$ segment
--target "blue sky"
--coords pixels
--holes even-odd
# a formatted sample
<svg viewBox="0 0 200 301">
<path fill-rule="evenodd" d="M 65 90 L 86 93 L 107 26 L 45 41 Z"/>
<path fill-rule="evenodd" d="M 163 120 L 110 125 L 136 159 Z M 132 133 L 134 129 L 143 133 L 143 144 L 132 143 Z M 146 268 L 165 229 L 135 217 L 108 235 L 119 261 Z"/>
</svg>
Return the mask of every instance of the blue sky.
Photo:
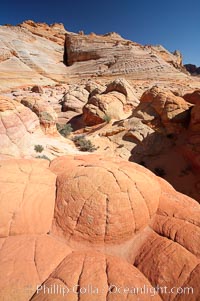
<svg viewBox="0 0 200 301">
<path fill-rule="evenodd" d="M 45 22 L 50 23 L 59 22 L 64 23 L 67 30 L 76 32 L 83 29 L 85 33 L 93 32 L 102 34 L 108 32 L 113 31 L 117 32 L 126 38 L 142 44 L 161 44 L 169 50 L 173 52 L 176 48 L 181 51 L 184 57 L 184 63 L 193 63 L 200 66 L 200 0 L 165 1 L 159 0 L 114 0 L 103 0 L 99 1 L 83 0 L 52 0 L 47 1 L 37 0 L 10 0 L 0 4 L 0 24 L 10 23 L 14 25 L 29 19 L 40 22 Z"/>
</svg>

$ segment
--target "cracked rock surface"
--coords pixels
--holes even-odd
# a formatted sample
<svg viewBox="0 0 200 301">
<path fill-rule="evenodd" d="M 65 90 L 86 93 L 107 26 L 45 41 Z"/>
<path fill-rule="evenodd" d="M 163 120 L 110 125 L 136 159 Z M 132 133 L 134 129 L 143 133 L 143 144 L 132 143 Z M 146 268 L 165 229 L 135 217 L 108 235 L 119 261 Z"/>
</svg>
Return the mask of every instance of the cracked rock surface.
<svg viewBox="0 0 200 301">
<path fill-rule="evenodd" d="M 200 230 L 200 205 L 194 200 L 178 192 L 164 180 L 156 176 L 144 167 L 115 158 L 105 158 L 95 155 L 71 155 L 54 159 L 51 164 L 44 160 L 2 160 L 0 164 L 0 202 L 3 212 L 0 224 L 0 263 L 1 267 L 0 284 L 0 300 L 13 301 L 50 300 L 54 301 L 67 300 L 73 301 L 98 300 L 113 301 L 130 300 L 199 301 L 200 289 L 199 279 L 200 275 Z M 181 294 L 176 291 L 170 292 L 172 288 L 193 287 L 193 294 Z M 167 287 L 167 294 L 160 290 L 157 294 L 152 287 Z M 149 288 L 148 292 L 142 294 L 140 289 L 145 286 Z M 135 294 L 137 287 L 139 291 Z"/>
</svg>

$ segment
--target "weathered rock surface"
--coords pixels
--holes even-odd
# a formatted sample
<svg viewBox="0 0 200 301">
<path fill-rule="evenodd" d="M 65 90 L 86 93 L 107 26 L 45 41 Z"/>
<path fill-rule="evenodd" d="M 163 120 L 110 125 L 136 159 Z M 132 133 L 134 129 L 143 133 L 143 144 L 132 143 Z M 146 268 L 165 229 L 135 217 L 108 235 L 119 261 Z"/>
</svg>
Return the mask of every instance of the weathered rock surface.
<svg viewBox="0 0 200 301">
<path fill-rule="evenodd" d="M 41 86 L 37 85 L 36 85 L 32 87 L 31 90 L 32 92 L 37 93 L 41 93 L 42 95 L 43 91 L 43 90 Z"/>
<path fill-rule="evenodd" d="M 29 24 L 24 22 L 23 26 L 0 26 L 0 35 L 1 39 L 0 46 L 0 69 L 1 89 L 13 88 L 14 86 L 18 86 L 38 84 L 42 85 L 55 83 L 54 80 L 56 81 L 63 80 L 66 71 L 66 67 L 63 63 L 63 47 L 64 43 L 62 39 L 53 37 L 52 31 L 43 30 L 43 26 L 38 25 L 32 21 L 32 25 Z M 47 35 L 43 34 L 48 31 Z M 57 32 L 61 32 L 59 28 Z M 53 43 L 52 39 L 55 40 Z"/>
<path fill-rule="evenodd" d="M 30 96 L 22 99 L 21 102 L 23 105 L 27 107 L 37 115 L 40 121 L 40 123 L 41 127 L 45 134 L 57 134 L 56 121 L 57 123 L 57 114 L 48 102 L 39 97 Z"/>
<path fill-rule="evenodd" d="M 128 107 L 128 106 L 126 107 L 126 99 L 124 95 L 118 92 L 111 92 L 107 94 L 96 95 L 90 98 L 87 103 L 83 108 L 83 118 L 85 125 L 92 126 L 92 125 L 96 125 L 102 123 L 106 121 L 106 118 L 119 120 L 127 117 L 130 116 L 131 112 L 131 107 Z M 127 107 L 130 109 L 128 111 L 128 115 L 126 111 Z"/>
<path fill-rule="evenodd" d="M 65 26 L 61 23 L 56 23 L 49 25 L 45 23 L 37 23 L 31 20 L 27 20 L 17 26 L 27 29 L 33 34 L 47 39 L 57 43 L 58 44 L 62 46 L 64 45 L 65 36 L 66 30 L 64 27 Z"/>
<path fill-rule="evenodd" d="M 181 56 L 178 51 L 172 54 L 161 46 L 157 47 L 153 46 L 143 46 L 125 39 L 114 33 L 99 35 L 91 34 L 86 36 L 82 33 L 76 34 L 66 31 L 62 24 L 56 24 L 48 25 L 44 23 L 38 23 L 28 20 L 17 26 L 9 26 L 11 25 L 0 26 L 0 35 L 1 39 L 0 48 L 0 66 L 1 70 L 0 75 L 2 90 L 19 86 L 34 85 L 43 85 L 67 82 L 77 83 L 77 78 L 81 78 L 87 82 L 88 78 L 112 79 L 119 75 L 135 81 L 143 81 L 144 86 L 150 82 L 156 83 L 159 81 L 181 86 L 186 87 L 188 83 L 192 83 L 193 87 L 199 88 L 199 80 L 197 87 L 195 82 L 199 79 L 193 79 L 182 72 Z M 67 34 L 66 39 L 65 43 L 65 34 Z"/>
<path fill-rule="evenodd" d="M 75 34 L 66 31 L 62 24 L 49 25 L 27 21 L 18 26 L 0 26 L 0 89 L 4 91 L 0 98 L 0 206 L 2 210 L 0 221 L 0 301 L 59 300 L 109 300 L 114 301 L 129 300 L 198 301 L 200 294 L 200 206 L 196 201 L 176 191 L 160 177 L 167 179 L 180 191 L 199 198 L 200 188 L 200 142 L 199 77 L 192 77 L 184 73 L 181 55 L 177 50 L 173 55 L 161 46 L 143 46 L 125 39 L 114 33 L 99 36 L 94 34 L 86 35 L 82 32 Z M 70 120 L 75 123 L 80 134 L 88 135 L 100 155 L 78 155 L 70 140 L 57 135 L 56 122 L 64 124 Z M 40 293 L 36 293 L 37 286 L 42 284 L 47 287 L 74 288 L 74 292 L 68 293 L 64 296 L 60 293 L 49 293 L 41 288 Z M 67 154 L 72 155 L 57 158 L 50 164 L 48 160 L 10 160 L 10 156 L 19 157 L 46 157 L 50 159 Z M 149 287 L 149 293 L 132 293 L 129 289 Z M 89 292 L 88 285 L 99 288 L 97 294 Z M 40 155 L 34 149 L 38 144 L 45 148 Z M 137 162 L 144 166 L 123 161 L 115 156 Z M 194 289 L 185 294 L 179 292 L 186 287 Z M 82 116 L 90 127 L 83 128 Z M 120 288 L 120 292 L 115 291 L 116 287 L 110 289 L 111 284 Z M 155 290 L 159 286 L 159 295 L 154 296 Z M 157 177 L 143 166 L 155 172 Z M 84 286 L 88 290 L 82 293 Z M 167 286 L 167 293 L 162 291 Z"/>
<path fill-rule="evenodd" d="M 163 58 L 165 61 L 173 66 L 178 69 L 183 70 L 184 66 L 183 68 L 182 60 L 183 58 L 181 53 L 179 52 L 181 51 L 176 50 L 172 53 L 170 52 L 161 45 L 155 45 L 157 46 L 151 45 L 145 47 L 148 47 L 159 56 Z"/>
<path fill-rule="evenodd" d="M 119 78 L 112 81 L 109 83 L 108 84 L 106 89 L 104 93 L 106 94 L 110 92 L 116 91 L 125 95 L 127 103 L 133 105 L 131 106 L 135 107 L 139 104 L 139 100 L 138 99 L 135 95 L 135 92 L 131 85 L 130 85 L 128 81 L 123 78 Z"/>
<path fill-rule="evenodd" d="M 89 79 L 86 84 L 85 87 L 85 88 L 90 94 L 90 96 L 93 96 L 95 94 L 100 94 L 104 92 L 106 88 L 106 86 L 100 81 L 102 80 L 96 80 L 96 81 Z"/>
<path fill-rule="evenodd" d="M 0 237 L 7 237 L 8 235 L 35 234 L 47 233 L 50 229 L 53 215 L 55 196 L 55 175 L 48 170 L 49 164 L 47 160 L 16 160 L 3 160 L 0 164 L 0 202 L 2 210 L 0 224 Z"/>
<path fill-rule="evenodd" d="M 186 141 L 187 142 L 183 147 L 183 152 L 185 156 L 191 164 L 191 165 L 198 174 L 200 170 L 200 103 L 197 102 L 194 106 L 191 111 L 191 115 L 189 128 L 187 132 Z M 199 190 L 199 186 L 198 181 L 197 186 L 198 192 Z"/>
<path fill-rule="evenodd" d="M 62 102 L 62 110 L 63 112 L 70 111 L 80 114 L 82 113 L 82 109 L 85 104 L 86 104 L 88 100 L 89 92 L 86 90 L 84 86 L 76 85 L 72 85 L 63 97 Z"/>
<path fill-rule="evenodd" d="M 69 67 L 71 74 L 88 75 L 94 74 L 99 75 L 108 75 L 131 74 L 133 78 L 137 78 L 137 79 L 146 77 L 146 74 L 151 77 L 155 76 L 156 78 L 168 76 L 169 78 L 171 75 L 175 78 L 183 78 L 187 76 L 178 71 L 168 63 L 161 57 L 160 52 L 150 47 L 145 47 L 131 41 L 126 40 L 114 33 L 103 35 L 99 35 L 91 34 L 87 35 L 81 34 L 66 34 L 65 48 L 66 56 L 66 63 Z M 178 61 L 176 55 L 176 60 L 174 57 L 174 61 Z"/>
<path fill-rule="evenodd" d="M 192 108 L 191 113 L 190 130 L 199 134 L 200 134 L 200 103 L 198 104 L 197 104 Z"/>
<path fill-rule="evenodd" d="M 26 160 L 4 160 L 0 162 L 0 200 L 3 213 L 1 220 L 0 255 L 1 274 L 0 279 L 0 299 L 8 301 L 51 300 L 100 300 L 139 300 L 148 300 L 179 301 L 186 300 L 197 301 L 200 294 L 200 286 L 199 282 L 200 272 L 200 205 L 192 199 L 174 190 L 172 186 L 162 179 L 153 175 L 150 171 L 139 165 L 114 158 L 104 158 L 94 155 L 68 156 L 57 158 L 51 163 L 50 170 L 46 161 Z M 55 196 L 55 173 L 57 177 L 57 193 Z M 52 226 L 54 201 L 55 202 L 53 226 Z M 76 240 L 76 244 L 72 244 L 72 240 Z M 99 244 L 104 247 L 98 249 Z"/>
<path fill-rule="evenodd" d="M 4 239 L 0 252 L 0 259 L 1 271 L 3 271 L 0 276 L 0 300 L 15 301 L 26 301 L 30 300 L 36 289 L 38 287 L 42 284 L 60 263 L 71 251 L 67 245 L 48 235 L 15 235 Z"/>
<path fill-rule="evenodd" d="M 183 300 L 182 297 L 184 288 L 188 286 L 188 282 L 193 282 L 194 286 L 190 288 L 190 291 L 187 296 L 192 300 L 198 300 L 200 288 L 196 278 L 195 280 L 195 269 L 198 269 L 199 261 L 196 256 L 195 256 L 178 244 L 170 242 L 172 241 L 154 233 L 149 236 L 142 249 L 140 249 L 140 253 L 136 259 L 134 263 L 139 270 L 143 272 L 145 276 L 149 279 L 153 286 L 157 286 L 162 287 L 166 286 L 167 288 L 166 292 L 160 288 L 160 294 L 163 300 Z M 182 287 L 182 292 L 181 297 L 178 293 L 177 289 Z M 195 287 L 194 297 L 191 290 Z M 171 267 L 177 267 L 174 269 Z M 192 281 L 187 281 L 190 279 Z"/>
<path fill-rule="evenodd" d="M 155 123 L 155 125 L 160 127 L 164 126 L 168 133 L 180 132 L 183 127 L 189 123 L 190 109 L 192 105 L 179 96 L 175 96 L 172 92 L 169 91 L 167 92 L 163 90 L 156 86 L 155 86 L 148 90 L 142 95 L 140 100 L 141 102 L 137 108 L 133 112 L 133 116 L 141 119 L 152 124 Z M 159 126 L 159 121 L 161 123 Z"/>
<path fill-rule="evenodd" d="M 38 117 L 27 108 L 21 104 L 15 101 L 13 101 L 9 98 L 1 96 L 0 99 L 0 150 L 1 154 L 18 156 L 29 148 L 31 144 L 31 140 L 30 138 L 32 134 L 37 133 L 41 133 Z"/>
<path fill-rule="evenodd" d="M 157 210 L 159 198 L 159 188 L 153 175 L 146 174 L 137 169 L 134 164 L 120 162 L 109 162 L 97 156 L 84 156 L 73 158 L 66 157 L 54 160 L 51 164 L 51 170 L 58 174 L 57 183 L 57 196 L 54 217 L 54 232 L 61 232 L 66 239 L 71 239 L 81 241 L 88 241 L 95 244 L 112 243 L 119 244 L 121 241 L 129 239 L 136 233 L 147 226 L 149 220 Z M 140 215 L 141 209 L 144 214 Z M 124 219 L 125 214 L 127 218 Z"/>
<path fill-rule="evenodd" d="M 139 103 L 139 101 L 136 97 L 130 84 L 124 79 L 116 79 L 108 84 L 106 90 L 100 94 L 96 93 L 91 93 L 89 99 L 87 103 L 83 108 L 83 120 L 86 125 L 90 126 L 99 124 L 111 119 L 119 120 L 124 119 L 130 116 L 132 112 L 132 109 L 136 107 Z"/>
<path fill-rule="evenodd" d="M 150 289 L 153 289 L 147 279 L 134 267 L 129 264 L 125 261 L 116 257 L 94 252 L 82 253 L 76 252 L 66 257 L 58 267 L 44 283 L 47 287 L 55 285 L 60 285 L 64 289 L 68 288 L 70 291 L 67 295 L 67 299 L 72 300 L 77 300 L 77 296 L 80 301 L 86 300 L 86 298 L 92 301 L 103 300 L 108 300 L 112 301 L 117 300 L 125 300 L 125 298 L 129 300 L 147 300 L 161 300 L 159 296 L 156 293 L 153 297 L 150 292 Z M 145 284 L 149 288 L 149 294 L 143 294 L 140 290 L 136 295 L 136 289 L 134 294 L 134 288 L 142 288 Z M 45 297 L 45 292 L 42 288 L 40 293 L 35 295 L 32 300 L 43 300 Z M 61 300 L 57 293 L 53 293 L 47 300 Z M 87 294 L 83 293 L 88 290 Z"/>
<path fill-rule="evenodd" d="M 158 210 L 156 215 L 153 220 L 152 226 L 155 232 L 149 235 L 143 246 L 138 250 L 138 254 L 135 259 L 134 263 L 144 274 L 150 281 L 153 286 L 159 285 L 161 287 L 166 284 L 167 289 L 167 293 L 163 291 L 159 291 L 163 300 L 187 300 L 188 297 L 191 300 L 197 300 L 200 293 L 200 286 L 197 279 L 197 275 L 200 275 L 199 265 L 200 263 L 199 257 L 200 218 L 200 208 L 198 203 L 186 196 L 176 192 L 170 185 L 160 180 L 161 182 L 162 191 Z M 190 288 L 190 293 L 186 292 L 186 287 Z M 178 293 L 177 288 L 182 288 Z M 171 268 L 176 265 L 176 269 Z M 174 290 L 170 293 L 170 289 Z M 185 288 L 185 294 L 183 291 Z"/>
<path fill-rule="evenodd" d="M 29 158 L 46 155 L 49 159 L 62 155 L 74 153 L 78 152 L 73 145 L 73 142 L 64 138 L 58 134 L 55 125 L 55 121 L 56 115 L 54 111 L 50 106 L 46 106 L 44 102 L 39 100 L 35 102 L 35 97 L 31 103 L 31 97 L 27 99 L 27 104 L 32 105 L 39 116 L 45 132 L 52 135 L 48 136 L 45 136 L 40 127 L 40 123 L 37 115 L 31 111 L 31 110 L 20 103 L 4 96 L 0 96 L 0 154 L 4 156 L 8 156 L 20 158 L 27 157 Z M 38 154 L 34 147 L 37 145 L 41 145 L 44 150 L 42 154 Z M 45 111 L 49 108 L 49 113 Z"/>
<path fill-rule="evenodd" d="M 200 104 L 200 90 L 196 90 L 190 93 L 185 94 L 183 97 L 186 101 L 192 103 L 192 104 L 196 104 L 196 105 Z"/>
</svg>

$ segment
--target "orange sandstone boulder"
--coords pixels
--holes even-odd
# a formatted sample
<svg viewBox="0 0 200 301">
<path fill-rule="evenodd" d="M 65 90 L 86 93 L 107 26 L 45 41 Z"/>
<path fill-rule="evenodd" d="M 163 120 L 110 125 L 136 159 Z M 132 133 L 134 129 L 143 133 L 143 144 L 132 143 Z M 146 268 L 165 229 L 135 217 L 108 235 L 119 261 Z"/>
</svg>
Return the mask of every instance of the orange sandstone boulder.
<svg viewBox="0 0 200 301">
<path fill-rule="evenodd" d="M 41 98 L 40 97 L 28 96 L 29 97 L 24 97 L 21 102 L 23 105 L 27 107 L 37 115 L 40 121 L 40 123 L 41 127 L 45 134 L 57 134 L 56 122 L 57 120 L 57 115 L 53 108 L 52 107 L 48 102 Z"/>
<path fill-rule="evenodd" d="M 0 150 L 1 154 L 6 155 L 11 155 L 18 156 L 29 148 L 31 144 L 31 140 L 30 138 L 33 133 L 41 133 L 39 121 L 37 116 L 30 110 L 19 103 L 7 97 L 0 96 Z"/>
<path fill-rule="evenodd" d="M 53 233 L 64 236 L 68 240 L 88 242 L 95 244 L 113 243 L 118 244 L 133 237 L 137 233 L 147 226 L 150 220 L 155 213 L 158 207 L 160 192 L 160 187 L 154 175 L 143 168 L 139 167 L 135 164 L 118 160 L 109 160 L 93 155 L 88 156 L 64 157 L 58 158 L 52 161 L 51 166 L 51 170 L 57 174 L 57 194 L 54 217 Z"/>
<path fill-rule="evenodd" d="M 200 286 L 198 278 L 200 277 L 200 207 L 198 203 L 192 199 L 182 194 L 177 192 L 167 183 L 161 179 L 160 180 L 162 191 L 158 208 L 157 213 L 152 220 L 151 226 L 154 231 L 149 235 L 144 243 L 139 249 L 134 261 L 134 265 L 147 277 L 153 286 L 167 287 L 167 292 L 162 289 L 159 293 L 163 300 L 198 300 L 200 293 Z M 186 287 L 191 289 L 184 294 L 183 292 Z"/>
<path fill-rule="evenodd" d="M 88 99 L 89 92 L 83 87 L 85 86 L 77 85 L 71 85 L 69 89 L 64 95 L 61 103 L 62 105 L 62 112 L 66 112 L 70 111 L 81 114 L 83 106 L 87 103 Z"/>
<path fill-rule="evenodd" d="M 118 120 L 124 119 L 130 116 L 132 112 L 132 109 L 136 107 L 139 103 L 139 101 L 135 95 L 133 89 L 129 83 L 123 78 L 119 78 L 109 83 L 105 91 L 99 94 L 95 89 L 90 95 L 89 99 L 87 103 L 83 108 L 83 119 L 85 124 L 90 126 L 98 124 L 108 120 L 106 118 Z"/>
<path fill-rule="evenodd" d="M 189 280 L 193 273 L 200 263 L 199 259 L 185 248 L 165 237 L 160 236 L 155 233 L 150 234 L 146 241 L 140 249 L 138 255 L 135 260 L 134 265 L 146 276 L 153 286 L 158 286 L 161 288 L 159 292 L 163 300 L 175 300 L 176 296 L 178 299 L 178 294 L 181 288 L 187 287 L 188 280 Z M 200 287 L 196 277 L 196 281 L 193 282 L 194 286 L 192 287 L 195 295 L 193 296 L 191 289 L 187 296 L 188 300 L 198 300 L 197 298 L 200 292 Z M 180 296 L 178 300 L 182 300 Z M 165 292 L 164 287 L 167 287 Z"/>
<path fill-rule="evenodd" d="M 149 123 L 154 123 L 159 124 L 159 127 L 163 126 L 168 133 L 176 133 L 180 132 L 183 128 L 189 121 L 191 104 L 187 102 L 182 98 L 174 95 L 171 91 L 166 91 L 156 86 L 155 86 L 143 93 L 140 100 L 141 102 L 137 108 L 133 112 L 133 117 L 137 117 Z"/>
</svg>

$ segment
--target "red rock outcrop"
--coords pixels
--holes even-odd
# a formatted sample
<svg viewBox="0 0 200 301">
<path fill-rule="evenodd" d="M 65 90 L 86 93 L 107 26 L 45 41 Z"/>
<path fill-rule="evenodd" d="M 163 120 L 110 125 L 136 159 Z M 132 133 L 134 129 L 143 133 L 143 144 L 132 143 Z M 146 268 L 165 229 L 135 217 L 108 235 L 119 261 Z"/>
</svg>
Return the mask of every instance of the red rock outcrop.
<svg viewBox="0 0 200 301">
<path fill-rule="evenodd" d="M 119 78 L 109 83 L 105 91 L 100 94 L 92 92 L 87 103 L 83 108 L 83 120 L 86 125 L 90 126 L 105 122 L 108 119 L 112 119 L 119 120 L 124 119 L 130 116 L 132 112 L 132 109 L 136 107 L 139 103 L 139 101 L 135 95 L 133 90 L 129 83 L 124 79 Z"/>
<path fill-rule="evenodd" d="M 4 25 L 0 27 L 0 35 L 1 39 L 0 48 L 0 64 L 1 70 L 0 74 L 1 84 L 1 89 L 13 88 L 14 86 L 35 85 L 44 85 L 72 81 L 76 78 L 88 79 L 90 77 L 107 77 L 124 76 L 128 79 L 135 80 L 140 80 L 149 82 L 166 81 L 178 85 L 181 81 L 184 88 L 188 82 L 196 81 L 182 72 L 186 70 L 182 68 L 181 62 L 182 58 L 178 51 L 172 54 L 161 46 L 157 47 L 153 46 L 143 46 L 131 41 L 124 39 L 115 33 L 100 35 L 93 34 L 85 35 L 81 32 L 78 34 L 67 32 L 62 24 L 54 24 L 50 25 L 29 20 L 17 26 Z"/>
<path fill-rule="evenodd" d="M 21 158 L 28 157 L 28 158 L 32 157 L 45 156 L 50 159 L 62 155 L 76 153 L 78 152 L 74 146 L 72 141 L 70 141 L 58 134 L 55 123 L 56 121 L 56 114 L 52 107 L 47 104 L 44 100 L 36 99 L 31 97 L 27 97 L 26 104 L 36 111 L 38 116 L 29 109 L 20 103 L 4 96 L 0 96 L 0 155 Z M 39 154 L 35 148 L 38 145 L 42 146 L 42 154 Z M 40 121 L 46 134 L 52 134 L 47 136 L 46 136 L 40 127 Z M 38 115 L 40 119 L 39 122 Z"/>
<path fill-rule="evenodd" d="M 172 53 L 170 52 L 161 45 L 155 45 L 157 46 L 148 45 L 150 46 L 145 46 L 151 48 L 153 52 L 154 52 L 159 56 L 161 57 L 167 62 L 176 68 L 181 70 L 185 70 L 184 69 L 182 62 L 183 58 L 181 53 L 179 52 L 181 51 L 176 50 Z"/>
<path fill-rule="evenodd" d="M 164 126 L 168 133 L 179 133 L 183 128 L 185 124 L 189 123 L 190 109 L 192 105 L 179 96 L 175 96 L 172 92 L 163 90 L 156 86 L 154 86 L 149 90 L 145 91 L 140 100 L 141 102 L 137 108 L 133 112 L 133 116 L 142 119 L 144 122 L 155 123 L 155 125 L 160 127 Z M 161 124 L 158 123 L 161 122 Z"/>
<path fill-rule="evenodd" d="M 32 33 L 33 34 L 38 36 L 43 37 L 56 43 L 62 46 L 64 45 L 65 37 L 65 33 L 67 32 L 62 23 L 56 23 L 49 25 L 45 23 L 43 23 L 35 22 L 31 20 L 27 20 L 20 24 L 18 26 L 26 29 Z"/>
<path fill-rule="evenodd" d="M 200 106 L 200 90 L 196 90 L 190 93 L 185 94 L 183 97 L 186 101 L 191 103 L 194 104 L 198 105 L 199 104 Z"/>
<path fill-rule="evenodd" d="M 152 221 L 152 227 L 155 232 L 149 235 L 142 247 L 138 250 L 138 254 L 135 259 L 134 264 L 150 281 L 153 286 L 167 287 L 166 291 L 160 289 L 160 295 L 163 300 L 198 300 L 200 292 L 200 286 L 197 279 L 200 275 L 200 255 L 199 251 L 200 243 L 200 208 L 198 203 L 188 197 L 177 192 L 162 180 L 160 180 L 162 191 L 158 210 Z M 186 288 L 190 288 L 190 292 L 186 291 Z"/>
<path fill-rule="evenodd" d="M 190 123 L 189 128 L 187 132 L 186 141 L 185 146 L 184 144 L 182 148 L 185 156 L 190 163 L 191 165 L 197 173 L 200 171 L 200 103 L 197 102 L 194 106 L 191 111 Z M 197 185 L 199 185 L 198 182 Z"/>
<path fill-rule="evenodd" d="M 16 86 L 31 85 L 40 84 L 38 85 L 53 84 L 57 81 L 61 81 L 65 78 L 66 67 L 63 63 L 64 30 L 56 26 L 49 27 L 47 24 L 35 23 L 32 20 L 28 22 L 24 22 L 21 26 L 0 26 L 0 35 L 1 39 L 0 48 L 0 70 L 1 85 L 0 89 L 5 89 L 12 88 Z"/>
</svg>

